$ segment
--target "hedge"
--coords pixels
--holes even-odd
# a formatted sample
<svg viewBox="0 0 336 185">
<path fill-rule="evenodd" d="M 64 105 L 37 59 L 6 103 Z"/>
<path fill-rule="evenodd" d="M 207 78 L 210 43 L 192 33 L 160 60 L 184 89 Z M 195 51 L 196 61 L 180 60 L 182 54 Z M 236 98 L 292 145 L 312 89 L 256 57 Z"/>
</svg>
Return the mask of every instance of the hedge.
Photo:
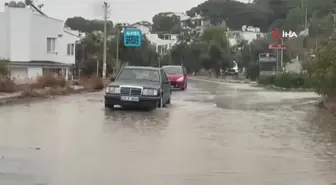
<svg viewBox="0 0 336 185">
<path fill-rule="evenodd" d="M 291 73 L 283 72 L 285 73 L 281 73 L 269 75 L 260 75 L 258 80 L 258 84 L 265 85 L 273 85 L 277 87 L 285 88 L 289 89 L 302 88 L 312 88 L 312 85 L 311 80 L 308 75 L 304 74 Z"/>
</svg>

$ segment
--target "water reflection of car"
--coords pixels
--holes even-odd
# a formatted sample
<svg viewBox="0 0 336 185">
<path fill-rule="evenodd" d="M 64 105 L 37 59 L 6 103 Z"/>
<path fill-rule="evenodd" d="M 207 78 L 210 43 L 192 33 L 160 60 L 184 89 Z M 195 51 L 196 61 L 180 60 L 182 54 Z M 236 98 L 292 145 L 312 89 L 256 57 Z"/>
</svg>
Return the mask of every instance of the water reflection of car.
<svg viewBox="0 0 336 185">
<path fill-rule="evenodd" d="M 171 87 L 168 78 L 166 74 L 162 69 L 158 68 L 149 67 L 127 66 L 121 70 L 115 79 L 111 79 L 113 82 L 107 87 L 105 97 L 105 107 L 112 108 L 116 105 L 119 105 L 123 107 L 139 107 L 151 109 L 155 109 L 157 107 L 162 107 L 170 103 L 171 95 Z"/>
<path fill-rule="evenodd" d="M 167 66 L 163 66 L 162 68 L 168 76 L 168 78 L 172 87 L 174 88 L 178 88 L 182 90 L 188 89 L 187 88 L 187 74 L 186 70 L 183 66 L 173 65 L 165 65 Z"/>
</svg>

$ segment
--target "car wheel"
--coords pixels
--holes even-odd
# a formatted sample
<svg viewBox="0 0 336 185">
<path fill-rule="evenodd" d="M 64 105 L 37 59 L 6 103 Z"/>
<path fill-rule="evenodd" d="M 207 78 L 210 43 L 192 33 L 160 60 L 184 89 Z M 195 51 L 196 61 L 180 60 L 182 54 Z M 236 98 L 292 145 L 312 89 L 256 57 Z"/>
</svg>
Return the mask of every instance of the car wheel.
<svg viewBox="0 0 336 185">
<path fill-rule="evenodd" d="M 169 98 L 167 102 L 165 103 L 169 105 L 170 103 L 171 105 L 171 98 Z"/>
<path fill-rule="evenodd" d="M 186 90 L 187 87 L 185 83 L 184 87 L 181 88 L 182 91 Z"/>
<path fill-rule="evenodd" d="M 105 101 L 105 108 L 108 108 L 113 109 L 114 107 L 115 106 L 111 104 L 107 104 Z"/>
<path fill-rule="evenodd" d="M 161 108 L 164 106 L 163 97 L 163 96 L 161 93 L 160 99 L 158 101 L 158 107 Z"/>
<path fill-rule="evenodd" d="M 156 107 L 156 106 L 152 106 L 154 107 L 148 107 L 147 109 L 148 111 L 152 111 L 157 108 Z"/>
</svg>

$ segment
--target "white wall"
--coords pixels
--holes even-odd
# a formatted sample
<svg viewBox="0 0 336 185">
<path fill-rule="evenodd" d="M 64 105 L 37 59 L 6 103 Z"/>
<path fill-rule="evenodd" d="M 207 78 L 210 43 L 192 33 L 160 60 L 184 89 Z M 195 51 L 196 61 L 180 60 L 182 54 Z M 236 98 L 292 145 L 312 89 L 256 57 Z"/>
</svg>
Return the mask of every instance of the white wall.
<svg viewBox="0 0 336 185">
<path fill-rule="evenodd" d="M 8 42 L 7 27 L 7 23 L 6 14 L 2 13 L 0 13 L 0 59 L 7 59 L 9 57 L 8 48 Z"/>
<path fill-rule="evenodd" d="M 43 68 L 41 67 L 29 67 L 28 70 L 28 78 L 34 80 L 39 76 L 42 76 L 43 74 Z"/>
<path fill-rule="evenodd" d="M 59 42 L 59 38 L 58 36 L 59 34 L 63 34 L 63 22 L 59 20 L 48 18 L 44 16 L 38 14 L 34 14 L 32 17 L 31 26 L 30 33 L 31 31 L 30 38 L 31 36 L 30 48 L 31 56 L 30 60 L 43 61 L 57 61 L 58 59 L 58 53 L 61 46 Z M 47 40 L 48 36 L 50 38 L 56 38 L 56 52 L 54 53 L 48 53 L 47 50 Z"/>
<path fill-rule="evenodd" d="M 75 44 L 78 39 L 79 41 L 79 38 L 73 35 L 66 32 L 64 32 L 62 37 L 60 38 L 59 39 L 58 51 L 57 58 L 56 62 L 59 62 L 67 64 L 75 64 L 75 58 L 76 44 Z M 74 50 L 74 54 L 72 55 L 68 55 L 67 50 L 67 45 L 69 44 L 73 44 L 75 45 Z"/>
<path fill-rule="evenodd" d="M 258 38 L 257 34 L 258 35 L 261 35 L 259 36 L 264 37 L 264 34 L 259 32 L 240 31 L 230 31 L 228 36 L 230 45 L 234 45 L 239 43 L 238 42 L 239 39 L 235 37 L 233 37 L 234 32 L 235 33 L 240 35 L 241 39 L 245 40 L 249 42 L 250 42 Z"/>
<path fill-rule="evenodd" d="M 12 8 L 6 7 L 5 12 L 7 19 L 6 24 L 7 22 L 6 28 L 7 26 L 8 36 L 7 34 L 8 40 L 7 46 L 9 50 L 10 51 L 7 51 L 9 55 L 9 59 L 12 61 L 26 61 L 30 59 L 30 44 L 29 44 L 31 39 L 30 34 L 31 19 L 32 15 L 31 10 L 27 8 Z"/>
<path fill-rule="evenodd" d="M 15 83 L 19 84 L 23 84 L 29 82 L 28 73 L 28 69 L 26 68 L 12 68 L 10 69 L 11 77 L 15 82 Z"/>
</svg>

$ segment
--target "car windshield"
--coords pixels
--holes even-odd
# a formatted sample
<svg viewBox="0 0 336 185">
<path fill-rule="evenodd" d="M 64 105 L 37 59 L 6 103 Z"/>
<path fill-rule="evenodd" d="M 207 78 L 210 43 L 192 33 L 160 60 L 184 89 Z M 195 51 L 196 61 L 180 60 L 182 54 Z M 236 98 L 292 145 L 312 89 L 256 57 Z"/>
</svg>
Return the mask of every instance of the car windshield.
<svg viewBox="0 0 336 185">
<path fill-rule="evenodd" d="M 145 69 L 135 69 L 125 68 L 121 73 L 117 79 L 118 80 L 131 80 L 136 81 L 140 80 L 143 81 L 160 82 L 160 76 L 159 72 L 155 70 Z"/>
<path fill-rule="evenodd" d="M 183 74 L 182 67 L 178 66 L 166 66 L 162 68 L 164 70 L 166 74 L 171 75 L 179 75 Z"/>
</svg>

